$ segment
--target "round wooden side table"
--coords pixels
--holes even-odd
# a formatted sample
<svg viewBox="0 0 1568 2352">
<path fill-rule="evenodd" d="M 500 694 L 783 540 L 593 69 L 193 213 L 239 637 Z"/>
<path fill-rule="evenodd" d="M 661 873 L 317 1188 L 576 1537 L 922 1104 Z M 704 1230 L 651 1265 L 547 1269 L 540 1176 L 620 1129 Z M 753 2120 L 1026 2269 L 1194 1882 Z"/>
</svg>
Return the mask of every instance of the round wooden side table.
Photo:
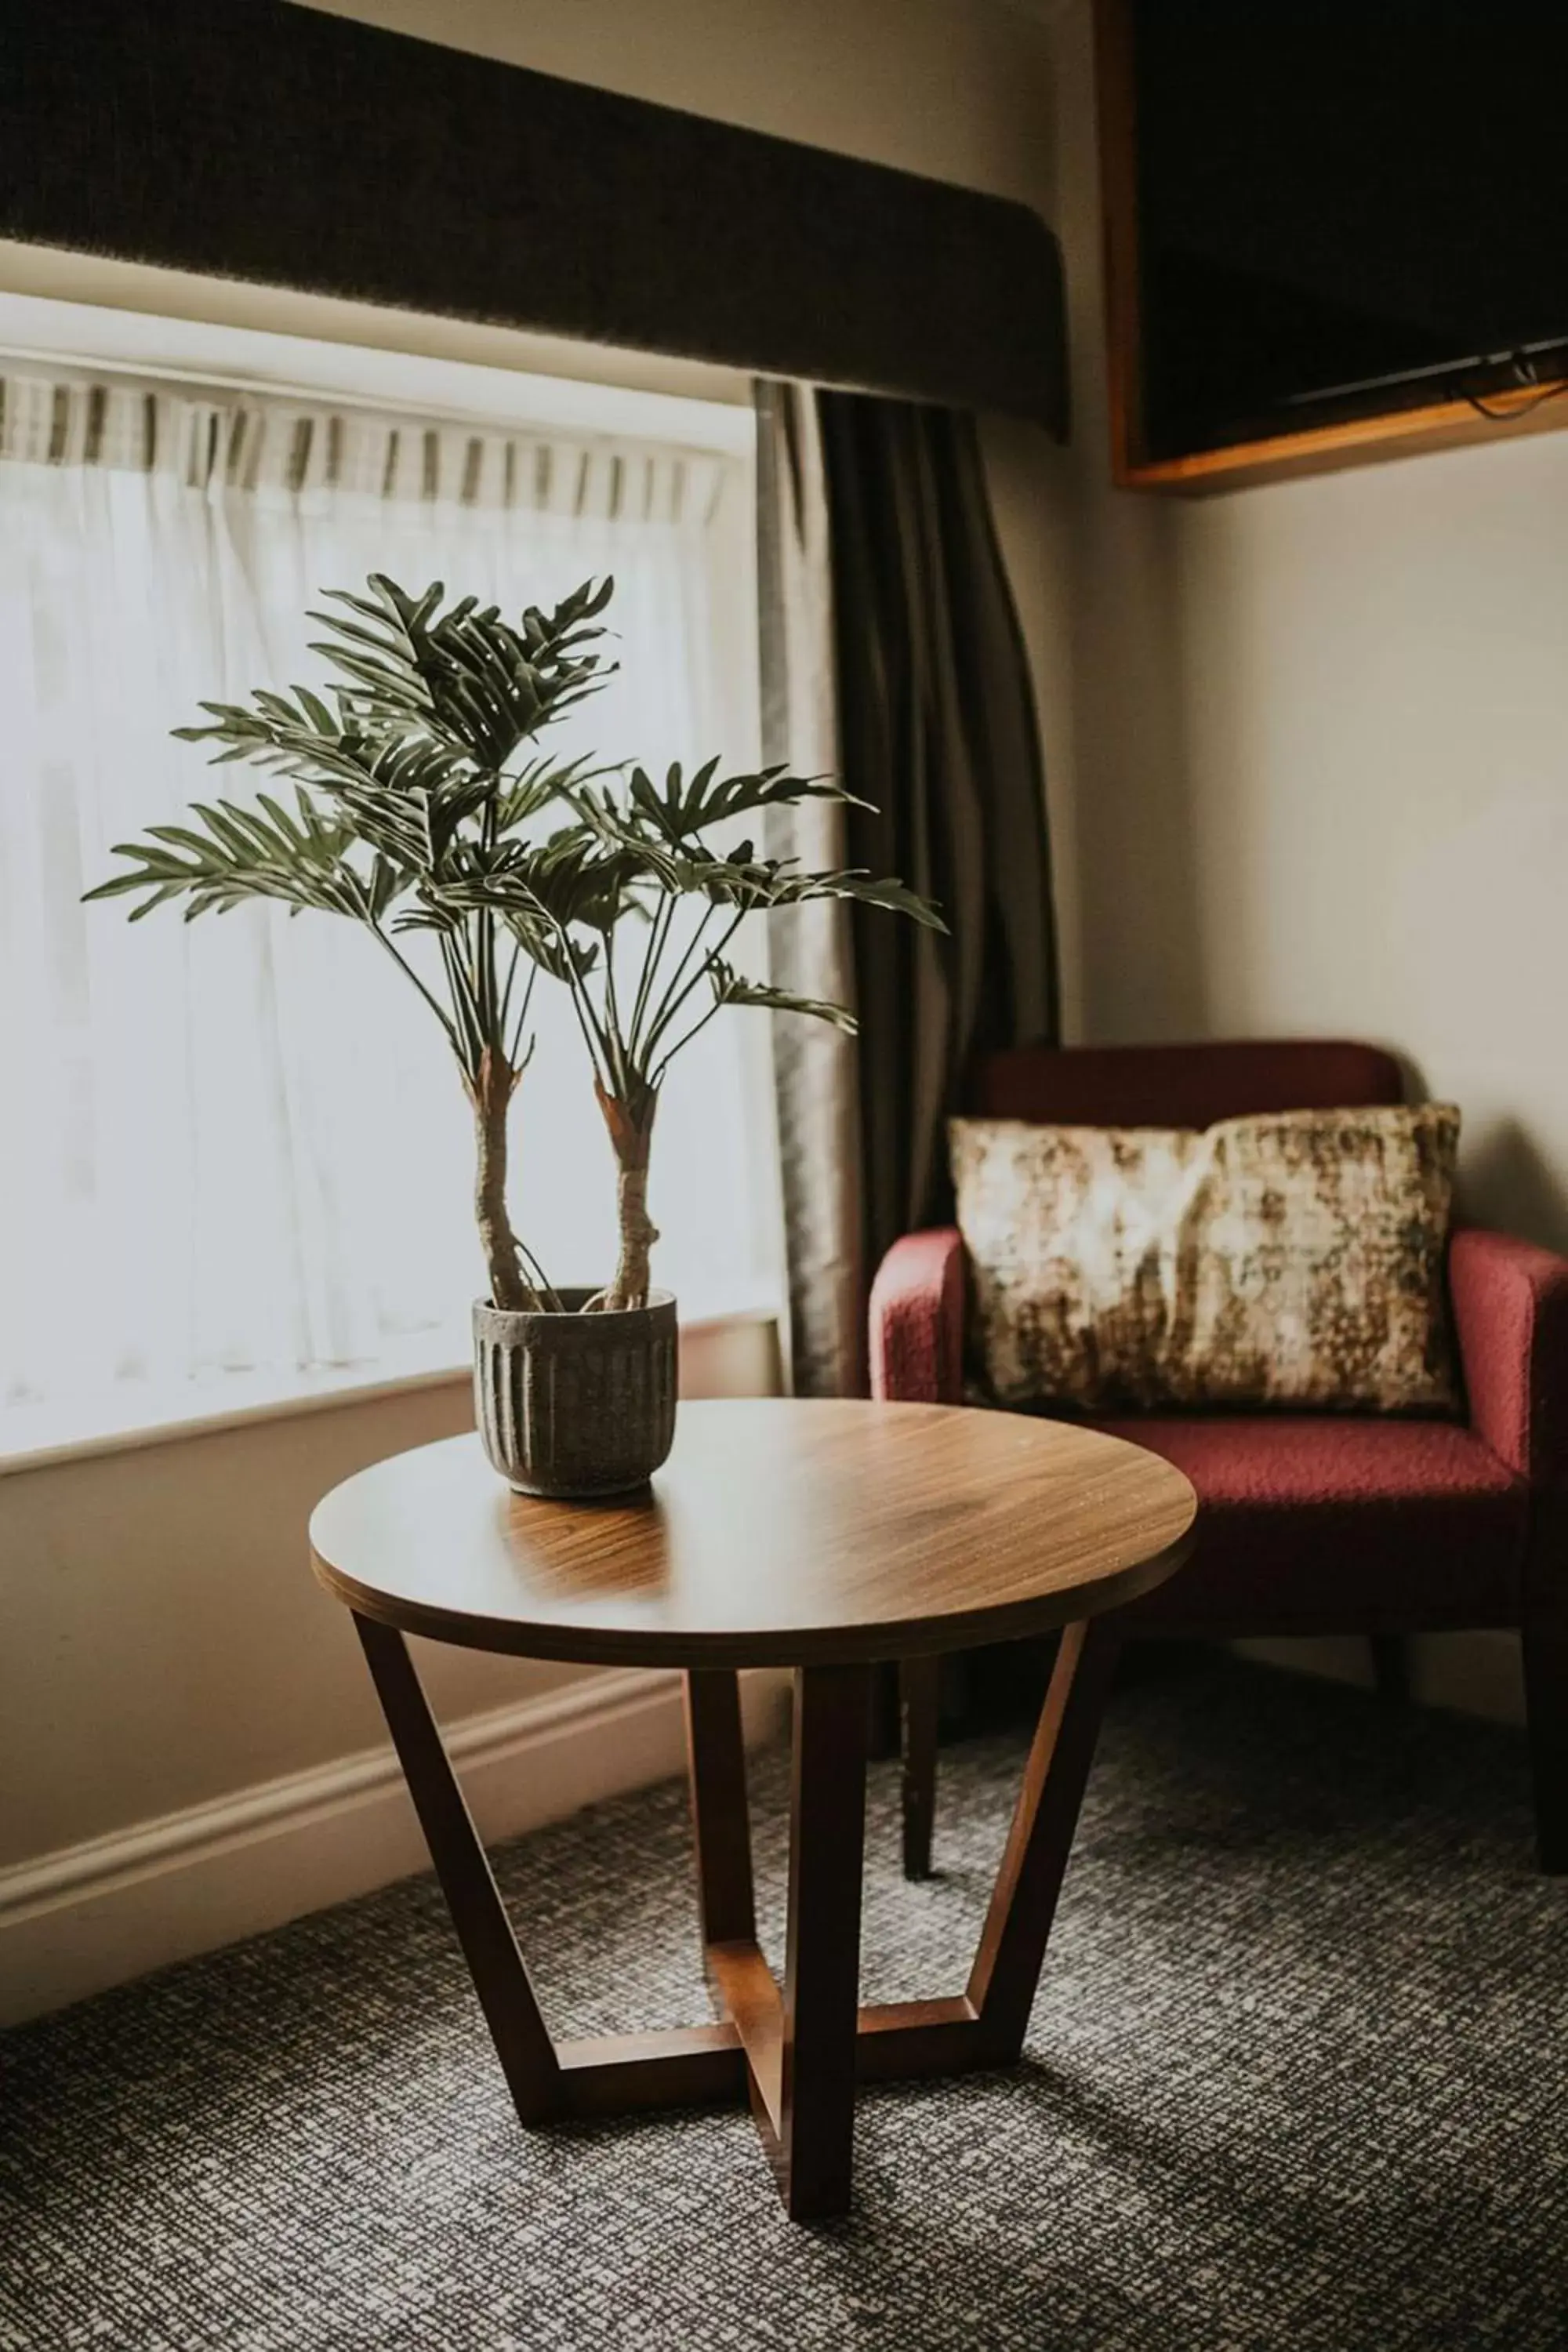
<svg viewBox="0 0 1568 2352">
<path fill-rule="evenodd" d="M 465 1436 L 379 1463 L 327 1495 L 310 1523 L 316 1574 L 351 1609 L 518 2115 L 524 2124 L 748 2097 L 792 2218 L 831 2217 L 849 2205 L 855 2084 L 1006 2064 L 1020 2054 L 1115 1657 L 1117 1609 L 1170 1575 L 1188 1551 L 1196 1501 L 1185 1478 L 1152 1454 L 1087 1430 L 1006 1414 L 945 1406 L 770 1400 L 683 1404 L 673 1454 L 648 1491 L 599 1505 L 542 1501 L 511 1494 Z M 679 2031 L 555 2043 L 403 1639 L 407 1632 L 475 1648 L 594 1664 L 684 1669 L 699 1887 L 707 1967 L 719 2021 Z M 1064 1633 L 973 1967 L 963 1993 L 918 2002 L 858 2006 L 863 1812 L 872 1664 L 1060 1628 Z M 756 1940 L 737 1668 L 784 1665 L 795 1670 L 787 1953 L 782 1990 Z"/>
</svg>

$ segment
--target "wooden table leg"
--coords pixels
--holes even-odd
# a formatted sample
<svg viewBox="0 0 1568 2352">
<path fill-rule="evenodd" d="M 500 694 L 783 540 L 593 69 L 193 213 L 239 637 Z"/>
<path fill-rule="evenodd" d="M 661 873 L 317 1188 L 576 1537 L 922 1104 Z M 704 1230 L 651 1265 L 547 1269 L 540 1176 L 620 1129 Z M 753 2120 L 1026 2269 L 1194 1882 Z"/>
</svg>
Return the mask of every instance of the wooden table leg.
<svg viewBox="0 0 1568 2352">
<path fill-rule="evenodd" d="M 431 1854 L 518 2116 L 526 2124 L 537 2123 L 558 2112 L 562 2103 L 560 2064 L 489 1864 L 400 1632 L 354 1612 L 354 1622 Z"/>
<path fill-rule="evenodd" d="M 706 1946 L 753 1940 L 755 1932 L 751 1847 L 743 1741 L 737 1675 L 731 1669 L 688 1670 L 685 1684 L 690 1788 L 703 1939 Z"/>
<path fill-rule="evenodd" d="M 1065 1626 L 968 1989 L 988 2063 L 1009 2063 L 1020 2055 L 1120 1647 L 1115 1619 L 1098 1618 Z"/>
<path fill-rule="evenodd" d="M 796 1674 L 787 1949 L 777 2162 L 786 2207 L 793 2220 L 820 2219 L 844 2213 L 850 2200 L 856 2069 L 865 1789 L 869 1703 L 869 1669 L 853 1665 L 801 1668 Z"/>
<path fill-rule="evenodd" d="M 920 1880 L 931 1876 L 937 1769 L 937 1738 L 940 1706 L 941 1659 L 932 1655 L 901 1661 L 898 1669 L 900 1694 L 903 1874 L 909 1880 Z"/>
</svg>

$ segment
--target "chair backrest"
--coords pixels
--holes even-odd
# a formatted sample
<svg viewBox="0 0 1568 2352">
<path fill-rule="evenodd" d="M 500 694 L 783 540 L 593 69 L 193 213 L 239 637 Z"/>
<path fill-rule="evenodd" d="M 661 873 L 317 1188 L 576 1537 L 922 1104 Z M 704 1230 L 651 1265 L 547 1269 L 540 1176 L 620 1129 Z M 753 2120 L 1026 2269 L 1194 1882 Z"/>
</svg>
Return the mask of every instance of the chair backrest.
<svg viewBox="0 0 1568 2352">
<path fill-rule="evenodd" d="M 965 1105 L 973 1115 L 1056 1124 L 1203 1128 L 1226 1118 L 1285 1110 L 1396 1105 L 1404 1099 L 1404 1076 L 1397 1059 L 1379 1048 L 1353 1042 L 1285 1040 L 1058 1048 L 1029 1046 L 992 1054 L 978 1062 Z"/>
</svg>

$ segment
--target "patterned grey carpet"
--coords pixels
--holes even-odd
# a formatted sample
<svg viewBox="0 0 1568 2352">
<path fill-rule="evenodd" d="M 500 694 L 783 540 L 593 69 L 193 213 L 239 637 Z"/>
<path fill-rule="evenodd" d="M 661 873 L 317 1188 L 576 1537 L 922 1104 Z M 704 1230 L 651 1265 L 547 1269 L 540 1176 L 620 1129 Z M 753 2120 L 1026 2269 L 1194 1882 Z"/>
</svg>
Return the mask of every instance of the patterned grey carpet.
<svg viewBox="0 0 1568 2352">
<path fill-rule="evenodd" d="M 0 2211 L 0 2345 L 7 2352 L 553 2352 L 553 2347 L 856 2347 L 856 2352 L 1434 2352 L 1434 2347 L 1568 2347 L 1568 1885 L 1531 1874 L 1522 1750 L 1512 1735 L 1448 1717 L 1384 1709 L 1359 1695 L 1201 1654 L 1165 1664 L 1121 1693 L 1100 1757 L 1022 2071 L 866 2095 L 858 2136 L 858 2209 L 849 2223 L 811 2231 L 786 2224 L 746 2116 L 719 2112 L 530 2138 L 515 2125 L 433 1885 L 421 1879 L 131 1988 L 11 2036 L 6 2051 Z M 507 1849 L 500 1863 L 553 2022 L 584 2032 L 703 2017 L 682 1791 L 670 1786 L 604 1807 Z M 871 1999 L 957 1989 L 1001 1843 L 1023 1744 L 1000 1736 L 945 1751 L 937 1884 L 910 1890 L 897 1877 L 893 1776 L 879 1767 L 873 1791 L 864 1973 Z M 758 1769 L 759 1854 L 776 1923 L 783 1855 L 779 1759 Z"/>
</svg>

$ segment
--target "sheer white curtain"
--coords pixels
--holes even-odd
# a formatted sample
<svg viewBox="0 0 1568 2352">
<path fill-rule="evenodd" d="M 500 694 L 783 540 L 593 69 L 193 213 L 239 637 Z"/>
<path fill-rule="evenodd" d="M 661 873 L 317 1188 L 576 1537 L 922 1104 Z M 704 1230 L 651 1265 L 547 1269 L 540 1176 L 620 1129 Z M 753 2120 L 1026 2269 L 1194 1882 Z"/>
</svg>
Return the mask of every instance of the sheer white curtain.
<svg viewBox="0 0 1568 2352">
<path fill-rule="evenodd" d="M 467 429 L 398 417 L 35 375 L 7 377 L 0 394 L 0 1399 L 58 1399 L 81 1384 L 169 1384 L 235 1369 L 374 1362 L 405 1334 L 460 1326 L 482 1275 L 472 1229 L 469 1112 L 437 1027 L 413 991 L 355 925 L 252 906 L 184 927 L 170 908 L 132 927 L 118 902 L 83 908 L 79 893 L 110 871 L 110 846 L 200 798 L 247 796 L 259 779 L 168 739 L 203 699 L 242 699 L 255 685 L 321 681 L 306 607 L 375 569 L 420 586 L 433 577 L 508 608 L 553 601 L 586 575 L 613 572 L 619 677 L 555 739 L 615 758 L 755 761 L 755 719 L 723 647 L 740 590 L 732 552 L 747 488 L 736 459 L 653 446 Z M 777 1258 L 763 1023 L 715 1022 L 671 1078 L 660 1118 L 653 1186 L 660 1281 L 706 1303 L 757 1290 Z M 557 1281 L 602 1280 L 612 1260 L 614 1175 L 570 1010 L 543 982 L 536 992 L 538 1048 L 514 1108 L 515 1222 Z"/>
</svg>

